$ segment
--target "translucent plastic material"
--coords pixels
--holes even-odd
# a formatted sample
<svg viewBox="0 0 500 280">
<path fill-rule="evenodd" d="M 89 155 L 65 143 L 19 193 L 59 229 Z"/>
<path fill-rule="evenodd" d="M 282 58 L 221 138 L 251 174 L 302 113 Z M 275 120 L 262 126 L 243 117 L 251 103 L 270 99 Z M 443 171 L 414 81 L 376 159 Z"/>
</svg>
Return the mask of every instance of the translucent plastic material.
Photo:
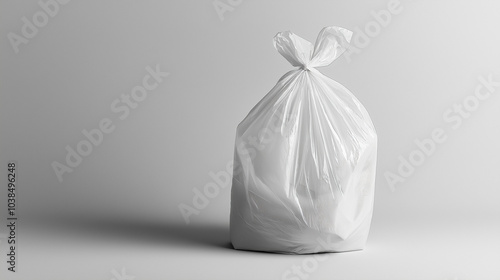
<svg viewBox="0 0 500 280">
<path fill-rule="evenodd" d="M 368 235 L 373 209 L 377 138 L 374 127 L 366 110 L 347 88 L 320 73 L 315 67 L 327 66 L 345 51 L 352 35 L 351 31 L 337 27 L 326 27 L 319 34 L 315 45 L 290 32 L 279 32 L 274 39 L 274 46 L 293 66 L 300 67 L 285 74 L 276 85 L 250 112 L 237 128 L 231 198 L 231 241 L 235 249 L 277 252 L 295 254 L 322 252 L 337 252 L 363 249 Z"/>
</svg>

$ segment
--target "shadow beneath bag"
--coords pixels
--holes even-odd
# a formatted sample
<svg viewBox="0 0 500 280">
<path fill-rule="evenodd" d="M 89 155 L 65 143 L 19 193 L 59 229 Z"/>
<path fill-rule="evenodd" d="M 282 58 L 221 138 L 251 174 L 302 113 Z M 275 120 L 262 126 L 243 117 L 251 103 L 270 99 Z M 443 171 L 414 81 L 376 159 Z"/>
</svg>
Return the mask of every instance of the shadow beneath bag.
<svg viewBox="0 0 500 280">
<path fill-rule="evenodd" d="M 77 217 L 79 218 L 63 218 L 38 224 L 44 227 L 50 227 L 60 233 L 67 233 L 74 237 L 81 237 L 102 240 L 109 239 L 113 242 L 125 241 L 128 243 L 139 243 L 161 245 L 165 244 L 185 247 L 194 246 L 214 247 L 224 249 L 233 249 L 229 237 L 229 226 L 220 224 L 203 224 L 205 225 L 194 224 L 188 225 L 177 222 L 153 221 L 130 220 L 105 218 Z"/>
</svg>

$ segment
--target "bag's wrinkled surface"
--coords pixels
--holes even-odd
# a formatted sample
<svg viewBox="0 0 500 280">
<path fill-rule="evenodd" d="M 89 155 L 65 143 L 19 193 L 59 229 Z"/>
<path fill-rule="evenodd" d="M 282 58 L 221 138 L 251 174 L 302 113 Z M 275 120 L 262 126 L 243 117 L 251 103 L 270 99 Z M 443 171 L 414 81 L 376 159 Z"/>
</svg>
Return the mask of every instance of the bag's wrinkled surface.
<svg viewBox="0 0 500 280">
<path fill-rule="evenodd" d="M 319 34 L 315 45 L 290 32 L 279 32 L 274 39 L 274 46 L 292 65 L 299 68 L 284 75 L 275 86 L 250 112 L 237 129 L 231 199 L 231 215 L 230 219 L 231 239 L 234 248 L 239 249 L 299 254 L 321 252 L 337 252 L 363 249 L 368 235 L 373 208 L 377 139 L 374 127 L 366 110 L 347 88 L 320 73 L 315 67 L 327 66 L 345 51 L 352 35 L 351 31 L 338 27 L 326 27 Z"/>
</svg>

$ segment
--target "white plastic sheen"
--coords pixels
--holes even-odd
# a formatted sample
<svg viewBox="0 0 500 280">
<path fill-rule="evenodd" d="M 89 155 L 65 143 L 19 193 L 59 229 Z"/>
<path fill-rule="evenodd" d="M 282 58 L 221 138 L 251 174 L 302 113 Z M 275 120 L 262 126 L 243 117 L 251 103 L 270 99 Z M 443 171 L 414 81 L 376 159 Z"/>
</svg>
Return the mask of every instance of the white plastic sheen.
<svg viewBox="0 0 500 280">
<path fill-rule="evenodd" d="M 377 135 L 367 111 L 348 89 L 320 73 L 314 68 L 328 65 L 346 50 L 352 35 L 351 31 L 338 27 L 326 27 L 320 33 L 314 46 L 304 39 L 290 32 L 280 32 L 274 38 L 274 46 L 292 65 L 299 68 L 284 75 L 275 86 L 250 112 L 237 128 L 231 198 L 230 230 L 232 245 L 237 249 L 298 254 L 322 252 L 337 252 L 363 249 L 369 232 L 373 208 L 377 145 Z"/>
</svg>

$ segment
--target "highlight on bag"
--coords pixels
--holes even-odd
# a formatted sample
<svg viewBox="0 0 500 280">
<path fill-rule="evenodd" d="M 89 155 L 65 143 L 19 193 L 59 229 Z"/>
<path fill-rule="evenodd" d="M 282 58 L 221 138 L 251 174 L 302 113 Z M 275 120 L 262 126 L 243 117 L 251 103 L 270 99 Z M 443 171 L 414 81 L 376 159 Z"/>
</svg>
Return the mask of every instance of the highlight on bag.
<svg viewBox="0 0 500 280">
<path fill-rule="evenodd" d="M 231 195 L 230 233 L 232 245 L 237 249 L 297 254 L 359 250 L 364 248 L 369 232 L 373 209 L 377 148 L 377 135 L 367 111 L 348 89 L 319 72 L 316 68 L 329 65 L 347 49 L 353 32 L 343 28 L 331 26 L 321 30 L 314 46 L 306 40 L 288 31 L 278 33 L 274 38 L 274 46 L 282 56 L 297 68 L 285 74 L 274 87 L 249 113 L 237 127 L 234 155 L 234 165 Z"/>
</svg>

